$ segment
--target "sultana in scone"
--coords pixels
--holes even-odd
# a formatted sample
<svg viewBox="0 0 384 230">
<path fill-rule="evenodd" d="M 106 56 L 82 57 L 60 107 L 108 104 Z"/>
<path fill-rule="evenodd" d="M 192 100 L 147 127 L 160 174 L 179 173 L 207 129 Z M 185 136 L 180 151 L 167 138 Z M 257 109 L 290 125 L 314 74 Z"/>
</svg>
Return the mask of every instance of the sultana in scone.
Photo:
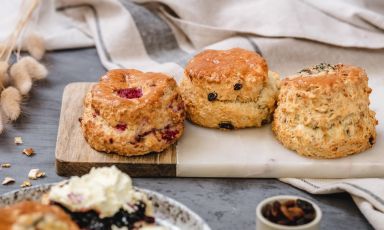
<svg viewBox="0 0 384 230">
<path fill-rule="evenodd" d="M 97 84 L 93 85 L 89 91 L 85 99 L 83 116 L 80 120 L 84 136 L 90 146 L 96 150 L 128 156 L 137 155 L 141 155 L 152 152 L 160 152 L 176 142 L 181 136 L 184 130 L 184 122 L 185 116 L 184 105 L 176 83 L 174 79 L 162 73 L 144 73 L 137 70 L 130 69 L 126 70 L 112 70 L 106 73 Z"/>
<path fill-rule="evenodd" d="M 294 150 L 301 155 L 316 158 L 337 158 L 361 152 L 372 147 L 376 139 L 376 134 L 375 127 L 378 123 L 375 117 L 375 112 L 369 109 L 369 95 L 372 91 L 368 86 L 368 78 L 365 72 L 362 68 L 354 66 L 341 64 L 331 65 L 323 63 L 300 71 L 298 75 L 288 77 L 282 81 L 277 108 L 274 114 L 274 119 L 272 124 L 273 130 L 278 140 L 287 148 Z"/>
<path fill-rule="evenodd" d="M 257 53 L 238 48 L 226 50 L 206 50 L 200 53 L 190 60 L 185 69 L 184 77 L 180 86 L 181 93 L 186 107 L 187 114 L 187 118 L 193 122 L 204 127 L 230 129 L 250 127 L 258 127 L 271 121 L 271 115 L 275 108 L 275 103 L 277 99 L 279 84 L 279 77 L 276 73 L 269 71 L 266 61 Z"/>
</svg>

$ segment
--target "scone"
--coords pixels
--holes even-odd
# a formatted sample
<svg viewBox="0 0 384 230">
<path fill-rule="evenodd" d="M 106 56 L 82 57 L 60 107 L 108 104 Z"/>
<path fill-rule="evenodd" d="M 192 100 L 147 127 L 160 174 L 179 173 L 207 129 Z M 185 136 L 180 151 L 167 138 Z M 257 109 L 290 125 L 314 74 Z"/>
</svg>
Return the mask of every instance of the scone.
<svg viewBox="0 0 384 230">
<path fill-rule="evenodd" d="M 78 226 L 74 223 L 68 215 L 58 207 L 46 205 L 31 201 L 23 201 L 23 202 L 0 209 L 0 229 L 5 230 L 36 230 L 34 229 L 43 230 L 79 230 Z"/>
<path fill-rule="evenodd" d="M 206 127 L 215 128 L 230 129 L 250 127 L 258 127 L 266 123 L 270 122 L 277 98 L 279 85 L 279 77 L 276 73 L 269 71 L 266 61 L 257 53 L 238 48 L 226 50 L 206 50 L 200 53 L 190 60 L 185 69 L 184 77 L 180 85 L 180 89 L 186 108 L 187 118 L 194 123 Z"/>
<path fill-rule="evenodd" d="M 94 168 L 87 174 L 81 177 L 72 177 L 64 184 L 59 184 L 51 188 L 45 199 L 46 202 L 52 205 L 60 207 L 71 216 L 81 229 L 99 230 L 110 229 L 134 229 L 136 230 L 151 226 L 160 228 L 155 222 L 153 206 L 146 194 L 139 191 L 134 188 L 130 177 L 120 171 L 114 166 L 110 167 Z"/>
<path fill-rule="evenodd" d="M 84 110 L 82 118 L 80 120 L 82 130 L 85 138 L 89 145 L 96 150 L 128 156 L 137 155 L 141 155 L 152 152 L 160 152 L 176 142 L 183 133 L 185 116 L 184 105 L 176 83 L 174 79 L 162 73 L 154 73 L 150 72 L 146 73 L 137 70 L 129 69 L 126 70 L 121 69 L 117 70 L 112 70 L 106 73 L 97 84 L 93 85 L 87 94 L 84 103 Z"/>
<path fill-rule="evenodd" d="M 300 155 L 317 158 L 337 158 L 361 152 L 371 147 L 375 143 L 376 137 L 375 127 L 378 123 L 375 117 L 375 112 L 369 109 L 369 95 L 372 91 L 368 86 L 368 79 L 364 70 L 358 67 L 344 64 L 332 65 L 323 63 L 300 71 L 298 75 L 288 77 L 282 81 L 277 108 L 274 114 L 274 118 L 272 126 L 277 139 L 287 148 L 297 151 Z"/>
</svg>

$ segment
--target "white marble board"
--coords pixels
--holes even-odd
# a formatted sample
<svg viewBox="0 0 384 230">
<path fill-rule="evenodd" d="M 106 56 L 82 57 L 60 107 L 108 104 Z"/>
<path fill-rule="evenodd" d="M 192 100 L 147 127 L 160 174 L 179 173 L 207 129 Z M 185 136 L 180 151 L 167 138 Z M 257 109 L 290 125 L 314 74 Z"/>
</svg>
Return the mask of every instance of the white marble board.
<svg viewBox="0 0 384 230">
<path fill-rule="evenodd" d="M 375 117 L 379 120 L 379 124 L 376 128 L 377 132 L 377 137 L 376 144 L 370 149 L 362 153 L 338 159 L 325 160 L 311 159 L 300 156 L 294 152 L 284 148 L 274 136 L 269 125 L 259 128 L 230 131 L 224 131 L 199 127 L 187 122 L 185 134 L 178 143 L 176 147 L 177 155 L 176 175 L 179 177 L 236 177 L 257 178 L 266 177 L 281 178 L 286 177 L 309 178 L 351 178 L 384 177 L 384 110 L 383 106 L 384 96 L 384 78 L 373 78 L 368 82 L 373 91 L 370 97 L 371 101 L 371 108 L 377 113 Z"/>
</svg>

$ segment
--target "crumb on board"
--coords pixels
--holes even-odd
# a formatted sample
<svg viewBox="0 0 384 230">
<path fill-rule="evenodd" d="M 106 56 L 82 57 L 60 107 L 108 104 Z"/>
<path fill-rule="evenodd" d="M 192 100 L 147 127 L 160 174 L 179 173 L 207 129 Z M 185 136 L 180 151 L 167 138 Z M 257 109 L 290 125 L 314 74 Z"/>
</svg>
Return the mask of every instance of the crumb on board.
<svg viewBox="0 0 384 230">
<path fill-rule="evenodd" d="M 14 142 L 16 145 L 20 145 L 23 144 L 23 141 L 21 137 L 18 136 L 14 138 Z"/>
<path fill-rule="evenodd" d="M 25 188 L 26 187 L 30 187 L 32 185 L 30 181 L 28 180 L 27 180 L 23 181 L 23 182 L 20 186 L 20 187 Z"/>
<path fill-rule="evenodd" d="M 46 173 L 45 175 L 45 172 L 44 172 L 39 169 L 31 169 L 28 174 L 28 178 L 34 180 L 38 179 L 39 178 L 45 177 Z"/>
<path fill-rule="evenodd" d="M 33 148 L 28 148 L 24 149 L 22 153 L 23 153 L 28 156 L 31 156 L 35 153 Z"/>
<path fill-rule="evenodd" d="M 2 182 L 2 185 L 7 185 L 15 182 L 15 179 L 11 177 L 5 177 Z"/>
<path fill-rule="evenodd" d="M 1 166 L 3 168 L 10 168 L 11 166 L 11 164 L 9 163 L 2 163 Z"/>
</svg>

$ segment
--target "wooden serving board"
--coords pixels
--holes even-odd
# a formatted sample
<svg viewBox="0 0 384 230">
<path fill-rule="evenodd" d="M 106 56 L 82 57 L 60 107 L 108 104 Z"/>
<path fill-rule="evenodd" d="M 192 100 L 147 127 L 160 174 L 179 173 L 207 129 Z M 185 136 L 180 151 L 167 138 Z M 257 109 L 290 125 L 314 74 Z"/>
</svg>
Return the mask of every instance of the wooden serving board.
<svg viewBox="0 0 384 230">
<path fill-rule="evenodd" d="M 166 177 L 172 177 L 176 176 L 176 155 L 175 146 L 172 146 L 161 153 L 152 153 L 144 156 L 126 157 L 115 154 L 108 154 L 99 152 L 93 149 L 88 145 L 83 136 L 78 119 L 82 116 L 83 108 L 83 100 L 89 88 L 93 83 L 83 83 L 73 83 L 66 86 L 63 93 L 61 113 L 56 148 L 56 170 L 58 175 L 65 176 L 82 175 L 88 173 L 92 167 L 97 167 L 114 165 L 130 175 L 136 177 L 142 176 L 145 177 L 155 177 L 159 176 Z"/>
</svg>

